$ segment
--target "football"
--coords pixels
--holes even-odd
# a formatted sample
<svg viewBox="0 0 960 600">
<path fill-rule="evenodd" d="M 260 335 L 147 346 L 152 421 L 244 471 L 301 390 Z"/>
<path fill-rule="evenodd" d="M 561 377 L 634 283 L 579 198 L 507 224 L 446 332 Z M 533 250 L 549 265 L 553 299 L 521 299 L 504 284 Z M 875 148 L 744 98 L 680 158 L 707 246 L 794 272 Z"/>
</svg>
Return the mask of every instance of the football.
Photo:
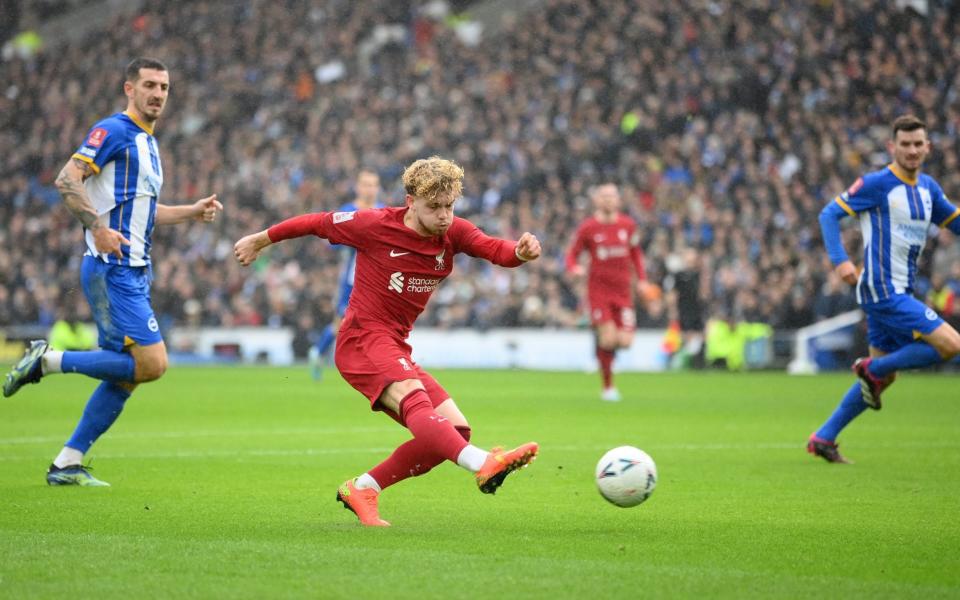
<svg viewBox="0 0 960 600">
<path fill-rule="evenodd" d="M 618 507 L 631 507 L 643 503 L 654 491 L 657 481 L 657 471 L 655 463 L 646 452 L 631 446 L 621 446 L 608 451 L 599 461 L 596 468 L 596 482 L 599 492 L 607 500 Z"/>
</svg>

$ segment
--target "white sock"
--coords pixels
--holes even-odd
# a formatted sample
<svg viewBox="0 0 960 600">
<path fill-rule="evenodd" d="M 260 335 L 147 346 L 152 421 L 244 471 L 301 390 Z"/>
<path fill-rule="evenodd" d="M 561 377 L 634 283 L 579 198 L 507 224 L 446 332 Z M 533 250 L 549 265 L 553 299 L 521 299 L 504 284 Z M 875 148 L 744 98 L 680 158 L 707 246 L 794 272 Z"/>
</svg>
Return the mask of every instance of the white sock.
<svg viewBox="0 0 960 600">
<path fill-rule="evenodd" d="M 61 373 L 62 371 L 61 362 L 62 364 L 63 351 L 48 350 L 50 351 L 45 352 L 41 359 L 41 373 L 44 375 L 55 373 Z"/>
<path fill-rule="evenodd" d="M 468 444 L 461 452 L 458 456 L 457 461 L 458 465 L 470 471 L 475 473 L 481 469 L 490 453 L 470 444 Z"/>
<path fill-rule="evenodd" d="M 82 464 L 82 461 L 84 454 L 78 450 L 64 446 L 58 456 L 54 459 L 53 464 L 58 468 L 63 468 L 67 466 Z"/>
<path fill-rule="evenodd" d="M 378 493 L 382 491 L 381 488 L 374 478 L 367 473 L 364 473 L 355 480 L 354 485 L 357 489 L 374 489 Z"/>
</svg>

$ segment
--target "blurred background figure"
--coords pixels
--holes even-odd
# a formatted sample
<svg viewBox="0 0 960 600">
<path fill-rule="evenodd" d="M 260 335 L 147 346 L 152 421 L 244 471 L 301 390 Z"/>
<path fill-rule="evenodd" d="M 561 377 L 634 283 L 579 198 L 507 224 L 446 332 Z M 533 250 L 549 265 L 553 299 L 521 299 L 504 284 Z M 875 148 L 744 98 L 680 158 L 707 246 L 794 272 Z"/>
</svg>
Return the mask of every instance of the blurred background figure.
<svg viewBox="0 0 960 600">
<path fill-rule="evenodd" d="M 621 199 L 618 187 L 610 182 L 593 187 L 590 193 L 594 211 L 578 228 L 566 257 L 566 270 L 576 278 L 587 278 L 584 304 L 595 332 L 596 352 L 603 385 L 601 399 L 608 401 L 618 401 L 622 398 L 613 383 L 612 367 L 616 351 L 631 347 L 636 326 L 636 315 L 633 291 L 635 285 L 641 298 L 657 295 L 647 281 L 637 224 L 630 216 L 621 212 Z M 582 253 L 589 253 L 589 266 L 585 269 L 579 262 Z"/>
<path fill-rule="evenodd" d="M 337 249 L 341 256 L 341 262 L 334 316 L 332 321 L 322 330 L 315 344 L 309 351 L 309 358 L 311 366 L 311 373 L 314 380 L 321 380 L 324 365 L 330 363 L 330 353 L 335 342 L 340 323 L 346 311 L 354 285 L 356 265 L 356 249 L 340 245 Z M 377 200 L 381 192 L 379 175 L 371 169 L 362 169 L 357 176 L 354 187 L 355 199 L 339 207 L 339 212 L 350 212 L 373 208 L 381 208 L 385 205 Z"/>
<path fill-rule="evenodd" d="M 664 281 L 664 287 L 667 291 L 668 302 L 671 307 L 671 312 L 675 317 L 677 330 L 680 334 L 679 342 L 671 358 L 671 367 L 676 368 L 692 367 L 701 369 L 704 365 L 704 307 L 702 289 L 702 282 L 705 273 L 701 267 L 701 256 L 694 247 L 687 247 L 680 252 L 669 256 L 666 261 L 668 274 Z"/>
<path fill-rule="evenodd" d="M 60 318 L 52 326 L 48 335 L 48 342 L 51 349 L 60 351 L 71 350 L 91 350 L 97 347 L 95 330 L 86 324 L 74 318 Z"/>
</svg>

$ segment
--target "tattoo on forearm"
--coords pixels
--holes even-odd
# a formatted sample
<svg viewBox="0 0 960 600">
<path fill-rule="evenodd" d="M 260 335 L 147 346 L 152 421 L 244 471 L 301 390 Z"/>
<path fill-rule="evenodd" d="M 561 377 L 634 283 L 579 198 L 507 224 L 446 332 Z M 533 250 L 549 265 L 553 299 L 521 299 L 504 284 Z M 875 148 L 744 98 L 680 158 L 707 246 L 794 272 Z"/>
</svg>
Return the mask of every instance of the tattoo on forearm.
<svg viewBox="0 0 960 600">
<path fill-rule="evenodd" d="M 61 195 L 66 206 L 82 224 L 85 228 L 93 230 L 102 227 L 96 211 L 89 199 L 82 183 L 69 175 L 65 167 L 58 175 L 55 184 Z"/>
</svg>

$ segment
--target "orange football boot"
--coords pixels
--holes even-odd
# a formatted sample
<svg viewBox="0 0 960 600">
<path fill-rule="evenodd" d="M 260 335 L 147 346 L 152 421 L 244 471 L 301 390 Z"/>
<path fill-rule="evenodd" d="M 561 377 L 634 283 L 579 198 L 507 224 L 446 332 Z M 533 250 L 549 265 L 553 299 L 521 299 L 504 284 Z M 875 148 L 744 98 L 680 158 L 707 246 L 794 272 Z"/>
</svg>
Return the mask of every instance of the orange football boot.
<svg viewBox="0 0 960 600">
<path fill-rule="evenodd" d="M 390 526 L 390 523 L 380 518 L 377 507 L 379 492 L 373 489 L 359 489 L 355 487 L 353 479 L 345 481 L 338 489 L 337 501 L 341 502 L 345 508 L 353 512 L 364 526 Z"/>
<path fill-rule="evenodd" d="M 535 459 L 538 451 L 538 444 L 534 442 L 528 442 L 511 451 L 504 451 L 499 447 L 493 448 L 482 467 L 475 475 L 476 482 L 481 492 L 490 494 L 494 494 L 501 485 L 508 474 L 527 465 Z"/>
</svg>

